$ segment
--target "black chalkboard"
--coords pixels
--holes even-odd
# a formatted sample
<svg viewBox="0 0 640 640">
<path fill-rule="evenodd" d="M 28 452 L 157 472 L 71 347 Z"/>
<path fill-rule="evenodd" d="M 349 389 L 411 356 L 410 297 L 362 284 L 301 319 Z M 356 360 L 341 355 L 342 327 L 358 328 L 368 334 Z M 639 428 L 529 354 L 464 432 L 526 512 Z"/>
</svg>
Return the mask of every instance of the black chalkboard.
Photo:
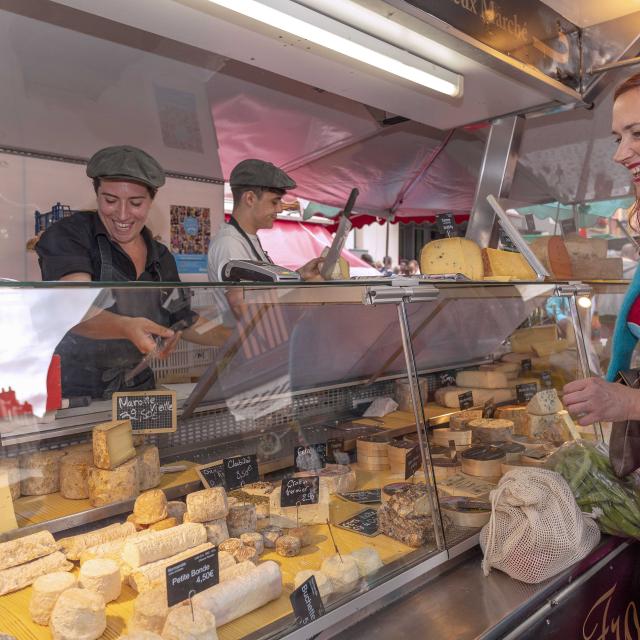
<svg viewBox="0 0 640 640">
<path fill-rule="evenodd" d="M 239 488 L 244 485 L 251 484 L 259 481 L 259 474 L 257 456 L 253 454 L 251 455 L 237 456 L 229 458 L 223 459 L 225 484 L 228 491 Z"/>
<path fill-rule="evenodd" d="M 337 463 L 335 452 L 344 452 L 344 438 L 329 438 L 327 441 L 327 462 L 332 463 Z"/>
<path fill-rule="evenodd" d="M 167 602 L 169 608 L 210 587 L 219 583 L 218 548 L 211 548 L 185 559 L 166 568 Z"/>
<path fill-rule="evenodd" d="M 536 230 L 534 215 L 532 214 L 525 214 L 524 219 L 525 217 L 526 227 L 528 232 L 535 232 Z"/>
<path fill-rule="evenodd" d="M 510 236 L 500 226 L 500 232 L 499 237 L 502 250 L 514 252 L 518 252 L 517 248 Z"/>
<path fill-rule="evenodd" d="M 443 387 L 444 386 L 454 386 L 456 383 L 456 371 L 446 371 L 439 374 L 439 386 Z"/>
<path fill-rule="evenodd" d="M 548 371 L 543 371 L 540 376 L 543 388 L 548 389 L 553 387 L 553 381 L 552 383 L 551 373 Z"/>
<path fill-rule="evenodd" d="M 520 384 L 516 386 L 517 399 L 518 403 L 525 403 L 530 401 L 534 396 L 537 392 L 537 385 L 534 381 L 533 383 L 528 383 Z"/>
<path fill-rule="evenodd" d="M 451 237 L 456 235 L 455 219 L 453 213 L 446 213 L 440 214 L 436 217 L 436 227 L 439 233 L 447 237 Z"/>
<path fill-rule="evenodd" d="M 370 536 L 375 536 L 379 534 L 378 516 L 376 508 L 367 508 L 354 516 L 338 524 L 339 527 L 350 530 L 363 535 Z"/>
<path fill-rule="evenodd" d="M 377 488 L 378 489 L 372 489 L 356 491 L 338 494 L 339 497 L 349 501 L 361 504 L 372 504 L 381 502 L 381 489 Z"/>
<path fill-rule="evenodd" d="M 459 407 L 464 410 L 469 409 L 473 406 L 473 391 L 468 391 L 458 395 Z"/>
<path fill-rule="evenodd" d="M 319 476 L 308 476 L 306 477 L 296 477 L 283 479 L 281 487 L 281 507 L 301 506 L 313 504 L 317 504 L 319 500 Z"/>
<path fill-rule="evenodd" d="M 145 433 L 149 434 L 175 432 L 177 428 L 177 406 L 176 393 L 172 391 L 152 391 L 126 392 L 115 392 L 112 397 L 112 421 L 130 419 L 133 433 Z"/>
<path fill-rule="evenodd" d="M 298 627 L 302 627 L 314 621 L 318 618 L 324 615 L 325 611 L 316 581 L 313 575 L 290 594 L 290 599 Z"/>
<path fill-rule="evenodd" d="M 532 363 L 531 359 L 525 359 L 521 361 L 521 370 L 523 373 L 532 371 Z"/>
<path fill-rule="evenodd" d="M 575 220 L 572 216 L 571 218 L 559 221 L 560 227 L 563 238 L 569 235 L 569 234 L 576 233 L 577 229 Z"/>
<path fill-rule="evenodd" d="M 326 467 L 327 457 L 327 443 L 317 443 L 319 444 L 299 445 L 294 448 L 294 463 L 296 471 L 309 471 Z"/>
<path fill-rule="evenodd" d="M 405 480 L 413 476 L 422 464 L 422 458 L 419 444 L 408 452 L 405 459 Z"/>
<path fill-rule="evenodd" d="M 197 467 L 197 472 L 201 480 L 206 488 L 221 487 L 226 488 L 224 468 L 223 462 L 220 461 L 211 463 Z"/>
</svg>

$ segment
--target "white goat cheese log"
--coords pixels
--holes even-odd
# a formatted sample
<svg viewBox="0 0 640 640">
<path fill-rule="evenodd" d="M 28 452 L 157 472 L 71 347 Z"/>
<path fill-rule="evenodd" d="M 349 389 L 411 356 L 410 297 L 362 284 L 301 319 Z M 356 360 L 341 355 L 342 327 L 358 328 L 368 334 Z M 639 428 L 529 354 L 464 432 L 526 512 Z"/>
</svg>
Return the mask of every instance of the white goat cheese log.
<svg viewBox="0 0 640 640">
<path fill-rule="evenodd" d="M 80 555 L 85 549 L 114 540 L 127 537 L 136 533 L 135 526 L 131 523 L 125 523 L 121 524 L 113 524 L 94 531 L 65 538 L 59 540 L 60 547 L 69 560 L 76 561 L 80 559 Z"/>
<path fill-rule="evenodd" d="M 266 561 L 258 566 L 252 571 L 234 579 L 219 583 L 194 596 L 192 602 L 194 606 L 208 610 L 215 616 L 217 626 L 221 626 L 263 606 L 269 602 L 278 598 L 282 592 L 282 576 L 280 568 L 274 561 Z"/>
<path fill-rule="evenodd" d="M 18 539 L 2 543 L 0 543 L 0 570 L 10 568 L 52 553 L 58 550 L 59 546 L 49 531 L 41 531 Z"/>
<path fill-rule="evenodd" d="M 68 571 L 72 569 L 73 565 L 67 561 L 63 553 L 57 551 L 24 564 L 0 571 L 0 596 L 23 588 L 33 583 L 35 579 L 43 575 L 57 571 Z"/>
</svg>

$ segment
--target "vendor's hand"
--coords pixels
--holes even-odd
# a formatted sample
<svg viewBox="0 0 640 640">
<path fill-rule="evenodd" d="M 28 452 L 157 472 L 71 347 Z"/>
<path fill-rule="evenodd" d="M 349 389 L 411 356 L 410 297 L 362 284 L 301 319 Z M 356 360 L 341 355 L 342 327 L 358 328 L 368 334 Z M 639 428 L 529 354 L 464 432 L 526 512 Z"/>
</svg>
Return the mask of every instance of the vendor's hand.
<svg viewBox="0 0 640 640">
<path fill-rule="evenodd" d="M 301 277 L 305 281 L 325 281 L 320 272 L 320 269 L 325 259 L 326 258 L 321 257 L 319 258 L 315 258 L 311 260 L 297 270 Z"/>
<path fill-rule="evenodd" d="M 177 331 L 172 337 L 164 340 L 161 349 L 158 354 L 158 358 L 162 359 L 166 359 L 168 357 L 174 352 L 179 341 L 182 336 L 182 331 Z"/>
<path fill-rule="evenodd" d="M 175 337 L 175 332 L 146 318 L 140 317 L 134 317 L 118 316 L 123 324 L 123 337 L 129 340 L 144 354 L 151 352 L 156 348 L 155 337 L 171 339 Z"/>
<path fill-rule="evenodd" d="M 622 421 L 630 419 L 636 419 L 640 417 L 640 391 L 620 384 L 608 382 L 600 378 L 592 377 L 592 378 L 577 380 L 567 384 L 563 390 L 563 402 L 567 410 L 574 415 L 581 416 L 578 421 L 579 425 L 586 426 L 598 421 Z"/>
</svg>

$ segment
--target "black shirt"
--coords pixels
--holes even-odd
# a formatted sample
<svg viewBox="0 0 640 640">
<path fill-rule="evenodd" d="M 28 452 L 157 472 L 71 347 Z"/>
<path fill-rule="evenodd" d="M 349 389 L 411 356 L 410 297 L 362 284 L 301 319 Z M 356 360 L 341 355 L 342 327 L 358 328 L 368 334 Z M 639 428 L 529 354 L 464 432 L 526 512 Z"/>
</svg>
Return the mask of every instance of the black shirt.
<svg viewBox="0 0 640 640">
<path fill-rule="evenodd" d="M 147 258 L 145 270 L 137 279 L 134 263 L 120 246 L 111 240 L 97 212 L 78 212 L 55 223 L 43 233 L 36 245 L 37 252 L 43 280 L 58 280 L 71 273 L 81 272 L 90 274 L 92 280 L 99 282 L 102 264 L 98 241 L 99 236 L 105 237 L 111 247 L 114 270 L 119 270 L 124 277 L 115 279 L 122 281 L 156 281 L 179 282 L 179 276 L 174 257 L 164 245 L 154 240 L 148 228 L 143 228 L 142 235 L 147 245 Z"/>
</svg>

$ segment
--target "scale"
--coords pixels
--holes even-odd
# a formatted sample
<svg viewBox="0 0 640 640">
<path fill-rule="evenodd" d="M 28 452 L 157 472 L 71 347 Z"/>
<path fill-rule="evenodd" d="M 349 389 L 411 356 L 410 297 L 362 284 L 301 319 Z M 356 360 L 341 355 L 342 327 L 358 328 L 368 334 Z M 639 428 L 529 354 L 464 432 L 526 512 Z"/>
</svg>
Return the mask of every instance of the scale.
<svg viewBox="0 0 640 640">
<path fill-rule="evenodd" d="M 222 280 L 228 282 L 250 281 L 255 282 L 297 282 L 301 280 L 300 274 L 298 272 L 267 262 L 243 260 L 232 260 L 225 265 L 222 271 Z"/>
</svg>

